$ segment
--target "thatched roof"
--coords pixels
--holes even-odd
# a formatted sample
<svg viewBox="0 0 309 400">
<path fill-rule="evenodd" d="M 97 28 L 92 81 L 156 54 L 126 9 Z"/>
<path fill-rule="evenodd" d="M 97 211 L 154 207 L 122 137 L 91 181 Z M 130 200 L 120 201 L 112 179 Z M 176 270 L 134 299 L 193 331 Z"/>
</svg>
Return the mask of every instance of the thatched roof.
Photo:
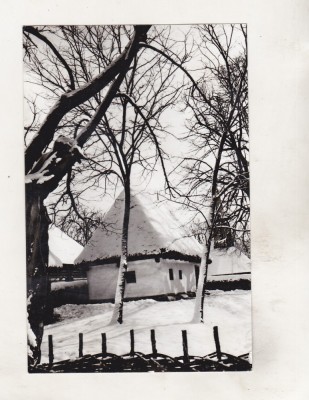
<svg viewBox="0 0 309 400">
<path fill-rule="evenodd" d="M 128 251 L 129 255 L 139 257 L 165 253 L 168 254 L 175 254 L 187 256 L 200 256 L 202 248 L 198 241 L 189 233 L 176 216 L 174 211 L 168 202 L 162 203 L 155 203 L 146 195 L 139 194 L 131 196 L 131 204 L 129 228 Z M 104 260 L 119 257 L 121 253 L 121 244 L 122 226 L 124 210 L 124 195 L 122 192 L 111 208 L 107 213 L 104 222 L 105 227 L 97 229 L 90 240 L 75 261 L 76 263 L 89 262 L 97 260 Z"/>
<path fill-rule="evenodd" d="M 74 261 L 81 252 L 83 248 L 81 245 L 67 235 L 57 227 L 54 226 L 49 229 L 49 266 L 61 267 L 65 264 L 74 264 Z"/>
</svg>

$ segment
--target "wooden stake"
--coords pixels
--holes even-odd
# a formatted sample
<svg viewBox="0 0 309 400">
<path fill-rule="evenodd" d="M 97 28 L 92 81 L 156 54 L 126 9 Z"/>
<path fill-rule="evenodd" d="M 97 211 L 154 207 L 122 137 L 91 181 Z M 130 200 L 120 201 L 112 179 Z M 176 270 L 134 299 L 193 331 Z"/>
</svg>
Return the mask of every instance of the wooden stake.
<svg viewBox="0 0 309 400">
<path fill-rule="evenodd" d="M 154 357 L 158 356 L 157 355 L 156 341 L 155 336 L 155 330 L 153 329 L 151 329 L 151 336 L 152 352 Z"/>
<path fill-rule="evenodd" d="M 131 346 L 130 355 L 133 356 L 135 351 L 134 350 L 134 330 L 132 330 L 134 329 L 130 330 L 130 344 Z"/>
<path fill-rule="evenodd" d="M 189 362 L 188 347 L 187 336 L 187 332 L 186 330 L 182 330 L 182 336 L 183 348 L 184 358 L 184 362 L 187 363 Z"/>
<path fill-rule="evenodd" d="M 83 357 L 83 333 L 79 333 L 79 357 Z"/>
<path fill-rule="evenodd" d="M 103 333 L 101 334 L 102 338 L 102 357 L 106 357 L 107 349 L 106 337 L 106 333 Z"/>
<path fill-rule="evenodd" d="M 49 353 L 49 364 L 53 364 L 54 357 L 53 350 L 53 339 L 52 335 L 48 335 L 48 339 Z"/>
<path fill-rule="evenodd" d="M 216 348 L 217 356 L 219 361 L 221 361 L 221 356 L 222 356 L 219 337 L 218 331 L 218 327 L 216 326 L 214 326 L 213 329 L 214 337 Z"/>
</svg>

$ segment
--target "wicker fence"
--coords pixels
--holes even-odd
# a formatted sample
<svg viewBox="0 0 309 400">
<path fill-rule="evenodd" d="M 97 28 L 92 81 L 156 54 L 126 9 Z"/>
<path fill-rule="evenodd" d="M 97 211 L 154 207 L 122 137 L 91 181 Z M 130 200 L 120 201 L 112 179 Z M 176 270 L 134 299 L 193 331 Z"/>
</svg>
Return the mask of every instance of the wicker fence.
<svg viewBox="0 0 309 400">
<path fill-rule="evenodd" d="M 155 330 L 150 330 L 150 336 L 152 351 L 150 354 L 144 354 L 135 350 L 134 330 L 130 330 L 130 353 L 123 355 L 116 355 L 107 351 L 107 343 L 106 334 L 102 333 L 101 337 L 102 341 L 102 349 L 101 353 L 92 355 L 83 355 L 83 334 L 79 333 L 79 358 L 72 360 L 66 360 L 58 362 L 54 362 L 53 346 L 53 340 L 52 335 L 49 335 L 49 363 L 39 365 L 35 367 L 29 367 L 29 372 L 34 373 L 55 373 L 78 372 L 147 372 L 151 371 L 158 372 L 173 372 L 216 371 L 249 371 L 252 367 L 249 361 L 249 354 L 245 354 L 240 356 L 235 356 L 222 352 L 219 339 L 218 327 L 213 328 L 216 351 L 203 357 L 190 355 L 188 346 L 187 331 L 182 330 L 182 339 L 183 355 L 176 357 L 172 357 L 158 352 L 156 345 Z"/>
</svg>

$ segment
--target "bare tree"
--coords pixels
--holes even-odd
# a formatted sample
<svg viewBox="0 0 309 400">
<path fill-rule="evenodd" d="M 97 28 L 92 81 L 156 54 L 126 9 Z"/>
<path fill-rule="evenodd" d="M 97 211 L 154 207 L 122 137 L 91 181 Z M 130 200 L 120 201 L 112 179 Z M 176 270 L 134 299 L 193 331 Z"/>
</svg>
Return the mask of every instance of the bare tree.
<svg viewBox="0 0 309 400">
<path fill-rule="evenodd" d="M 25 57 L 30 60 L 30 69 L 38 71 L 41 86 L 49 82 L 52 87 L 56 101 L 33 136 L 25 151 L 25 166 L 27 175 L 26 186 L 26 234 L 27 268 L 28 314 L 29 327 L 28 334 L 30 365 L 40 362 L 40 348 L 43 332 L 43 323 L 48 291 L 48 281 L 46 271 L 48 263 L 48 227 L 50 222 L 44 202 L 50 193 L 55 190 L 68 171 L 76 162 L 80 162 L 84 158 L 81 149 L 89 139 L 109 107 L 126 75 L 142 41 L 145 41 L 149 26 L 136 26 L 124 48 L 118 48 L 102 66 L 102 70 L 94 76 L 89 77 L 88 82 L 80 83 L 78 72 L 74 70 L 75 59 L 71 60 L 71 66 L 64 58 L 50 39 L 52 32 L 45 32 L 44 28 L 24 27 L 25 43 Z M 54 140 L 61 121 L 70 111 L 84 103 L 102 91 L 102 100 L 85 126 L 80 130 L 75 138 L 60 135 Z M 39 56 L 38 45 L 36 39 L 45 43 L 45 53 L 57 65 L 57 69 L 50 69 Z M 60 88 L 55 77 L 61 78 L 63 84 Z M 44 152 L 48 147 L 50 151 Z"/>
<path fill-rule="evenodd" d="M 76 209 L 77 213 L 73 207 L 69 206 L 69 209 L 73 209 L 69 212 L 64 213 L 59 216 L 55 225 L 81 245 L 84 246 L 88 243 L 93 233 L 99 226 L 104 227 L 104 214 L 98 211 L 94 210 L 90 210 L 79 206 L 79 209 Z"/>
<path fill-rule="evenodd" d="M 190 141 L 192 146 L 192 155 L 185 158 L 179 165 L 186 170 L 186 176 L 182 183 L 190 188 L 181 194 L 179 188 L 175 191 L 183 197 L 189 206 L 201 210 L 206 208 L 201 226 L 204 231 L 200 237 L 205 246 L 201 262 L 194 316 L 195 321 L 204 321 L 204 304 L 208 270 L 212 245 L 216 231 L 223 228 L 227 231 L 232 231 L 236 241 L 241 247 L 246 249 L 250 240 L 249 231 L 249 173 L 248 150 L 248 98 L 247 77 L 246 28 L 242 25 L 207 25 L 196 27 L 201 38 L 199 48 L 204 61 L 204 74 L 192 87 L 186 98 L 186 106 L 191 111 L 192 117 L 188 126 L 189 132 L 185 139 Z"/>
<path fill-rule="evenodd" d="M 110 157 L 110 163 L 109 172 L 116 176 L 116 182 L 119 180 L 124 189 L 124 209 L 121 244 L 121 255 L 115 297 L 115 305 L 111 323 L 123 323 L 123 305 L 125 289 L 125 275 L 127 270 L 128 256 L 128 238 L 130 214 L 131 188 L 131 177 L 133 167 L 136 174 L 151 174 L 158 162 L 164 174 L 166 184 L 169 185 L 164 162 L 166 156 L 160 144 L 160 136 L 164 137 L 166 132 L 160 121 L 160 117 L 167 108 L 175 104 L 182 85 L 173 86 L 174 74 L 177 68 L 162 57 L 156 57 L 145 64 L 140 58 L 145 58 L 142 51 L 138 56 L 132 70 L 128 75 L 121 88 L 122 91 L 117 94 L 114 104 L 101 122 L 97 130 L 97 136 L 101 145 L 101 151 L 89 164 L 90 171 L 87 178 L 99 180 L 103 177 L 106 182 L 106 174 L 100 174 L 106 161 L 106 152 Z"/>
<path fill-rule="evenodd" d="M 170 78 L 177 67 L 181 69 L 188 59 L 186 47 L 183 55 L 177 52 L 177 42 L 169 39 L 169 28 L 152 29 L 152 34 L 147 38 L 149 26 L 121 27 L 116 26 L 92 27 L 28 27 L 24 28 L 24 43 L 27 84 L 36 85 L 43 90 L 35 104 L 41 106 L 40 112 L 25 129 L 26 207 L 28 313 L 29 325 L 29 360 L 31 365 L 40 361 L 40 348 L 43 332 L 43 323 L 48 287 L 46 272 L 48 257 L 48 228 L 50 221 L 44 201 L 52 195 L 57 197 L 49 209 L 68 203 L 77 215 L 81 214 L 79 207 L 86 189 L 80 187 L 82 180 L 96 181 L 99 186 L 100 177 L 112 181 L 120 179 L 124 185 L 129 205 L 130 176 L 122 160 L 127 160 L 130 169 L 130 153 L 136 155 L 132 162 L 142 163 L 146 172 L 157 159 L 163 164 L 164 155 L 158 139 L 158 131 L 164 132 L 157 117 L 171 104 L 176 85 L 172 87 Z M 155 146 L 156 155 L 152 162 L 142 155 L 137 144 L 146 138 Z M 120 136 L 115 135 L 114 117 L 112 108 L 118 101 L 123 110 Z M 126 153 L 118 162 L 124 169 L 124 174 L 116 174 L 111 164 L 126 147 Z M 160 61 L 162 68 L 152 69 L 147 67 L 164 57 L 166 62 Z M 133 114 L 136 132 L 130 131 L 127 124 Z M 126 142 L 128 135 L 136 141 L 130 148 Z M 85 173 L 91 169 L 93 173 L 90 180 Z M 154 81 L 151 92 L 146 89 Z M 128 217 L 124 217 L 124 224 L 128 226 Z M 108 147 L 102 138 L 108 139 Z M 138 81 L 132 78 L 139 75 Z"/>
</svg>

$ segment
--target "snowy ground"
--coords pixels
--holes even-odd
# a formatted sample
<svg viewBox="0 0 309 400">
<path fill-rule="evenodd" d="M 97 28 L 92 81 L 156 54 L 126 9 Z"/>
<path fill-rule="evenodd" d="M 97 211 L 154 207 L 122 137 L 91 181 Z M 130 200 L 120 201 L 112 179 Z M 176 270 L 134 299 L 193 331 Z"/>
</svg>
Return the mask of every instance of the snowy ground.
<svg viewBox="0 0 309 400">
<path fill-rule="evenodd" d="M 151 353 L 150 334 L 150 329 L 156 328 L 157 351 L 173 356 L 182 356 L 181 330 L 186 329 L 188 333 L 189 354 L 203 356 L 214 351 L 213 326 L 218 325 L 222 351 L 235 355 L 251 352 L 251 292 L 238 290 L 229 292 L 218 291 L 213 292 L 205 299 L 206 324 L 194 324 L 190 323 L 193 313 L 194 299 L 165 302 L 160 302 L 149 299 L 129 302 L 125 303 L 124 314 L 125 322 L 121 325 L 108 325 L 110 320 L 113 307 L 112 303 L 79 305 L 68 304 L 55 309 L 60 317 L 60 321 L 51 325 L 46 326 L 42 346 L 42 363 L 48 362 L 48 346 L 47 339 L 49 334 L 53 335 L 55 361 L 78 357 L 78 333 L 84 333 L 84 354 L 93 354 L 101 352 L 101 333 L 105 332 L 107 336 L 107 351 L 121 355 L 129 352 L 130 346 L 129 332 L 131 328 L 135 330 L 135 350 L 147 353 Z"/>
</svg>

